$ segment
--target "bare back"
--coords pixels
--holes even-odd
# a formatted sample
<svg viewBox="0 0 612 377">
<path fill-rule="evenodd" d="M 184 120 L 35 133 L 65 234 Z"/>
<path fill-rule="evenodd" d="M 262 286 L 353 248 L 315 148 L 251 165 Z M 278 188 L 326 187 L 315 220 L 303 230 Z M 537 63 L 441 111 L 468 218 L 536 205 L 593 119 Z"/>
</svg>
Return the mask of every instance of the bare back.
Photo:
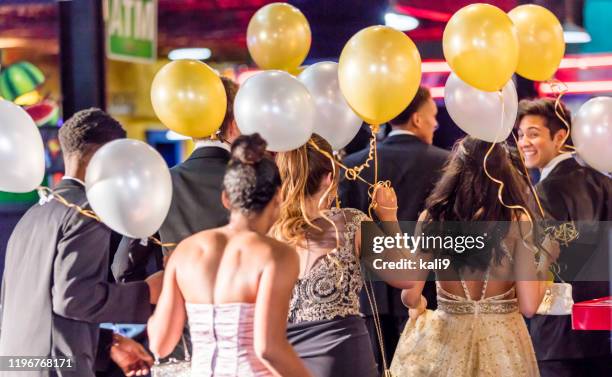
<svg viewBox="0 0 612 377">
<path fill-rule="evenodd" d="M 261 275 L 267 264 L 279 262 L 279 253 L 286 252 L 288 247 L 274 240 L 251 231 L 236 231 L 223 227 L 202 232 L 186 240 L 175 257 L 176 269 L 176 279 L 180 290 L 186 302 L 202 304 L 249 303 L 255 303 Z"/>
</svg>

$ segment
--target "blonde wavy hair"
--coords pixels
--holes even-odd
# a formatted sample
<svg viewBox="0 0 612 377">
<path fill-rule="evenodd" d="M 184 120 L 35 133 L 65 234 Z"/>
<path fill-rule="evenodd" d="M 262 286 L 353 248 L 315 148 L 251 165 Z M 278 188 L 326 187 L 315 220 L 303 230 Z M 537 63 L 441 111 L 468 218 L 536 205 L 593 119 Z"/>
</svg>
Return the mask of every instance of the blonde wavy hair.
<svg viewBox="0 0 612 377">
<path fill-rule="evenodd" d="M 321 181 L 326 175 L 331 173 L 334 177 L 332 185 L 328 188 L 318 204 L 320 217 L 328 218 L 322 213 L 322 201 L 331 199 L 336 192 L 338 185 L 338 176 L 335 165 L 330 158 L 333 152 L 330 144 L 320 136 L 313 134 L 309 142 L 298 149 L 287 152 L 281 152 L 276 155 L 276 160 L 279 170 L 282 183 L 280 191 L 281 198 L 280 215 L 271 230 L 271 234 L 276 238 L 297 246 L 304 247 L 305 233 L 310 228 L 322 230 L 313 224 L 306 214 L 306 201 L 320 190 Z M 327 156 L 319 151 L 312 145 L 313 143 L 321 150 L 327 153 Z"/>
</svg>

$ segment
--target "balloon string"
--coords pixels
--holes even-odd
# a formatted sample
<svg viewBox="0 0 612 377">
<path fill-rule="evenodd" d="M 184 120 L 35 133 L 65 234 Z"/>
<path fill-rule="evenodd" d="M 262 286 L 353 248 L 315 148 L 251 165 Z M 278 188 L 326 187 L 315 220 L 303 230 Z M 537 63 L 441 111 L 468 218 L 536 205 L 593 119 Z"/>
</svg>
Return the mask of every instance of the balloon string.
<svg viewBox="0 0 612 377">
<path fill-rule="evenodd" d="M 506 204 L 503 198 L 503 190 L 505 186 L 504 182 L 494 177 L 490 174 L 488 170 L 487 163 L 488 159 L 497 143 L 496 142 L 492 142 L 484 157 L 483 162 L 483 166 L 485 174 L 489 179 L 498 185 L 498 192 L 497 198 L 501 205 L 507 208 L 512 209 L 516 209 L 520 210 L 525 213 L 530 223 L 530 234 L 534 229 L 533 220 L 531 216 L 526 208 L 520 205 L 510 204 Z M 495 140 L 496 140 L 504 125 L 504 119 L 505 109 L 502 92 L 498 90 L 498 94 L 501 102 L 501 116 L 500 127 L 496 136 Z"/>
<path fill-rule="evenodd" d="M 57 201 L 63 205 L 69 208 L 76 210 L 80 214 L 84 216 L 92 219 L 98 222 L 103 223 L 103 222 L 100 218 L 94 211 L 85 209 L 73 203 L 71 203 L 58 193 L 47 187 L 43 186 L 38 186 L 37 190 L 41 199 L 48 201 L 52 199 Z M 163 243 L 155 237 L 151 236 L 147 238 L 157 245 L 169 250 L 177 245 L 176 243 Z"/>
<path fill-rule="evenodd" d="M 354 180 L 359 179 L 371 186 L 374 186 L 359 176 L 365 168 L 370 167 L 370 162 L 375 160 L 376 148 L 376 134 L 378 130 L 379 126 L 377 125 L 371 125 L 371 135 L 368 156 L 365 162 L 360 165 L 350 168 L 343 166 L 345 170 L 345 177 L 349 180 Z"/>
<path fill-rule="evenodd" d="M 563 82 L 557 79 L 552 79 L 547 81 L 550 87 L 556 98 L 554 107 L 555 109 L 555 114 L 557 117 L 564 125 L 567 129 L 567 132 L 562 142 L 560 149 L 560 153 L 570 153 L 574 151 L 575 147 L 566 144 L 567 141 L 571 134 L 571 128 L 570 124 L 566 121 L 566 113 L 561 105 L 561 101 L 562 97 L 566 94 L 568 90 L 567 85 Z M 562 149 L 566 148 L 566 150 Z"/>
<path fill-rule="evenodd" d="M 350 180 L 354 180 L 358 179 L 369 186 L 373 185 L 363 178 L 358 174 L 352 175 L 349 177 L 346 172 L 355 170 L 357 168 L 349 168 L 336 159 L 328 152 L 321 149 L 317 144 L 310 140 L 309 143 L 315 150 L 327 157 L 336 165 L 341 167 L 341 168 L 345 169 L 345 174 L 346 178 Z"/>
</svg>

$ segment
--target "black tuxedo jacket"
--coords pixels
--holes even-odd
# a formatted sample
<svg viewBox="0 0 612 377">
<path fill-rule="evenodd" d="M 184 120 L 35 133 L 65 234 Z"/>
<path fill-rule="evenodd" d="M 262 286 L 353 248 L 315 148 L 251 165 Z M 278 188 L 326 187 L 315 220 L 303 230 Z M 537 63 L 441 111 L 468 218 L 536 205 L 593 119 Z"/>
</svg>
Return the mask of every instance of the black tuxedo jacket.
<svg viewBox="0 0 612 377">
<path fill-rule="evenodd" d="M 378 180 L 390 180 L 398 198 L 398 220 L 403 221 L 416 221 L 420 212 L 424 209 L 425 201 L 440 176 L 441 170 L 449 155 L 449 151 L 424 143 L 414 135 L 401 134 L 388 137 L 377 145 L 378 165 Z M 382 282 L 376 282 L 373 287 L 380 314 L 391 314 L 407 316 L 407 309 L 402 305 L 400 297 L 401 290 L 393 288 Z M 360 209 L 366 213 L 369 205 L 368 186 L 360 181 L 350 181 L 343 179 L 340 184 L 339 194 L 342 206 Z M 345 157 L 344 164 L 351 167 L 364 163 L 369 151 L 366 149 Z M 372 183 L 374 173 L 373 164 L 362 172 L 362 177 Z M 366 314 L 372 314 L 367 299 L 362 298 L 361 303 L 362 311 Z M 427 297 L 428 301 L 432 302 L 431 297 Z"/>
<path fill-rule="evenodd" d="M 229 217 L 229 212 L 222 204 L 221 198 L 223 177 L 231 155 L 227 150 L 217 147 L 203 147 L 195 149 L 189 158 L 182 163 L 170 169 L 173 187 L 173 193 L 171 205 L 167 216 L 159 231 L 163 243 L 178 243 L 184 239 L 200 231 L 226 225 Z"/>
<path fill-rule="evenodd" d="M 98 325 L 103 322 L 132 323 L 145 323 L 151 313 L 147 283 L 112 284 L 108 282 L 110 230 L 103 224 L 82 215 L 73 209 L 53 200 L 43 205 L 36 204 L 23 216 L 15 228 L 8 243 L 1 296 L 0 322 L 0 355 L 26 355 L 47 357 L 52 356 L 71 355 L 75 358 L 76 371 L 24 372 L 29 376 L 44 376 L 53 375 L 85 377 L 94 375 L 93 369 L 100 331 Z M 65 180 L 54 190 L 71 203 L 89 209 L 84 187 L 75 181 Z M 101 344 L 109 345 L 109 339 Z"/>
<path fill-rule="evenodd" d="M 571 244 L 562 248 L 557 262 L 562 270 L 568 272 L 568 276 L 575 276 L 575 280 L 571 281 L 574 301 L 578 302 L 608 296 L 610 292 L 608 281 L 587 281 L 589 272 L 595 264 L 608 265 L 609 247 L 601 241 L 609 236 L 604 225 L 596 222 L 612 221 L 612 179 L 588 167 L 581 166 L 574 158 L 561 161 L 547 177 L 537 184 L 536 188 L 545 211 L 554 219 L 560 221 L 577 221 L 580 248 Z M 576 331 L 571 329 L 571 316 L 535 316 L 530 322 L 530 331 L 538 360 L 575 359 L 600 356 L 610 354 L 610 333 L 606 331 Z M 594 240 L 592 249 L 584 245 L 585 240 Z M 581 225 L 580 221 L 592 221 L 592 224 Z M 577 260 L 577 251 L 582 254 Z"/>
</svg>

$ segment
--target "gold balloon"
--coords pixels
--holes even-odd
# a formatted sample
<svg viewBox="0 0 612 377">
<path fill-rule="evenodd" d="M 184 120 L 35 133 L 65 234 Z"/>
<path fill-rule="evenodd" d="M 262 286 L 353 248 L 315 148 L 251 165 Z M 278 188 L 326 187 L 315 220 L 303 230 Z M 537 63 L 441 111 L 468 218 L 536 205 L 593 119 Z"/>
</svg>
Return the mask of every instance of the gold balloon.
<svg viewBox="0 0 612 377">
<path fill-rule="evenodd" d="M 494 6 L 486 4 L 472 4 L 461 9 L 453 15 L 446 25 L 443 35 L 443 51 L 447 62 L 461 80 L 478 89 L 485 91 L 498 91 L 509 81 L 516 69 L 518 63 L 519 47 L 517 35 L 510 17 L 500 9 Z"/>
<path fill-rule="evenodd" d="M 529 4 L 518 6 L 508 13 L 517 31 L 519 43 L 519 59 L 516 72 L 525 78 L 536 81 L 544 81 L 551 78 L 559 66 L 565 51 L 565 44 L 562 27 L 556 16 L 545 8 L 537 5 Z"/>
<path fill-rule="evenodd" d="M 191 137 L 198 138 L 208 137 L 217 131 L 221 125 L 226 112 L 227 102 L 225 90 L 220 77 L 207 64 L 194 60 L 179 60 L 166 64 L 156 75 L 151 86 L 151 101 L 156 115 L 166 127 L 180 134 Z"/>
<path fill-rule="evenodd" d="M 338 70 L 340 90 L 352 109 L 366 122 L 373 125 L 377 125 L 391 120 L 405 109 L 414 97 L 419 86 L 421 78 L 421 59 L 417 48 L 410 38 L 398 30 L 384 26 L 373 26 L 361 30 L 350 39 L 344 48 L 340 56 Z"/>
<path fill-rule="evenodd" d="M 252 58 L 262 70 L 277 69 L 290 72 L 300 66 L 308 54 L 311 43 L 311 30 L 307 20 L 300 10 L 291 5 L 284 3 L 272 3 L 261 8 L 252 16 L 247 29 L 247 46 Z"/>
</svg>

